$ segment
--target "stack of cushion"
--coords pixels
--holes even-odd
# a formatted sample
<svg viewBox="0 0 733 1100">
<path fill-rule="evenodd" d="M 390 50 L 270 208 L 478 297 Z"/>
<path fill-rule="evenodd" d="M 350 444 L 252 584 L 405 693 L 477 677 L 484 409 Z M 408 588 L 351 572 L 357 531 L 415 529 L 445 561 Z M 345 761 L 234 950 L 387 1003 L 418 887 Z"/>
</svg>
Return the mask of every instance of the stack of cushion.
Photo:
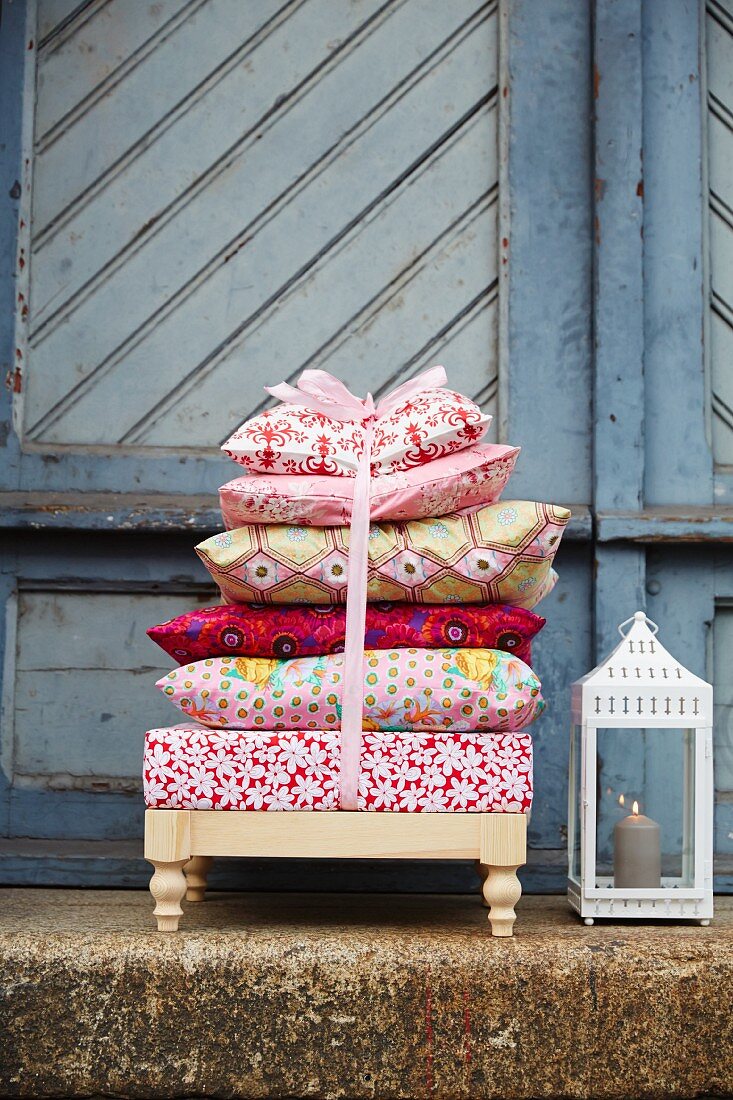
<svg viewBox="0 0 733 1100">
<path fill-rule="evenodd" d="M 525 812 L 531 803 L 531 738 L 523 731 L 544 709 L 539 682 L 531 668 L 531 641 L 545 622 L 531 610 L 556 582 L 552 562 L 569 515 L 565 509 L 528 501 L 498 502 L 519 450 L 481 443 L 488 421 L 475 404 L 447 389 L 429 389 L 410 398 L 376 421 L 371 457 L 371 511 L 363 688 L 363 721 L 358 808 L 363 810 Z M 222 448 L 247 471 L 219 491 L 226 530 L 200 544 L 196 550 L 220 589 L 225 604 L 192 612 L 150 629 L 149 635 L 181 665 L 157 684 L 188 719 L 185 725 L 147 733 L 144 776 L 149 807 L 288 810 L 339 808 L 340 732 L 350 516 L 354 482 L 363 443 L 360 424 L 343 423 L 298 405 L 281 405 L 245 423 Z"/>
</svg>

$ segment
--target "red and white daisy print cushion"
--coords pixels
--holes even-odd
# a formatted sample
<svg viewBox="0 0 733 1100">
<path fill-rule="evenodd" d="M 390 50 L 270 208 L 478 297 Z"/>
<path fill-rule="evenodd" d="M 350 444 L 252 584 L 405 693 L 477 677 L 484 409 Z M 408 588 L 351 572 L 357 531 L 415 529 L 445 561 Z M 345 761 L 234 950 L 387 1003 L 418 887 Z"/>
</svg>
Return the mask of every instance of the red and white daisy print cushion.
<svg viewBox="0 0 733 1100">
<path fill-rule="evenodd" d="M 211 730 L 189 724 L 149 731 L 146 736 L 143 774 L 146 806 L 155 808 L 284 811 L 306 810 L 331 811 L 339 808 L 340 732 L 304 730 L 283 732 Z M 532 740 L 528 734 L 476 733 L 402 733 L 380 731 L 363 734 L 358 797 L 358 810 L 398 812 L 529 812 L 532 800 Z"/>
</svg>

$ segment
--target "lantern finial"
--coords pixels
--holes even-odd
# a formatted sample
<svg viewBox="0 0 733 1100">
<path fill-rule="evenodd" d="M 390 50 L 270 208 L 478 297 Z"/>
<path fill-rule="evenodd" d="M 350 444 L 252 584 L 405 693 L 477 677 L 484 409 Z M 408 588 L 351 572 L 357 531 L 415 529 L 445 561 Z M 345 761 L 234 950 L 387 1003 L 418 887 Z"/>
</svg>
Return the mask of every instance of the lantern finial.
<svg viewBox="0 0 733 1100">
<path fill-rule="evenodd" d="M 618 627 L 618 631 L 622 638 L 626 638 L 624 627 L 631 623 L 638 623 L 645 622 L 655 637 L 658 632 L 658 626 L 648 617 L 644 611 L 636 611 L 633 616 L 620 623 Z"/>
</svg>

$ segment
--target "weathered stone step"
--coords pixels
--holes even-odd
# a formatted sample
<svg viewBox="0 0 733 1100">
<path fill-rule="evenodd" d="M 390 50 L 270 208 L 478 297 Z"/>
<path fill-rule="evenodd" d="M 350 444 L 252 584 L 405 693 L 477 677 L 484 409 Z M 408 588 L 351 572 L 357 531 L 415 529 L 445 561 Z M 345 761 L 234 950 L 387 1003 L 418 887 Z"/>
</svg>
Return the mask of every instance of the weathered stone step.
<svg viewBox="0 0 733 1100">
<path fill-rule="evenodd" d="M 561 898 L 527 897 L 519 904 L 516 939 L 492 940 L 477 896 L 214 895 L 202 905 L 188 905 L 179 935 L 154 932 L 149 897 L 137 891 L 0 890 L 2 1005 L 0 1009 L 0 1093 L 5 1096 L 256 1097 L 674 1097 L 733 1094 L 733 903 L 720 898 L 712 927 L 656 924 L 582 926 Z"/>
</svg>

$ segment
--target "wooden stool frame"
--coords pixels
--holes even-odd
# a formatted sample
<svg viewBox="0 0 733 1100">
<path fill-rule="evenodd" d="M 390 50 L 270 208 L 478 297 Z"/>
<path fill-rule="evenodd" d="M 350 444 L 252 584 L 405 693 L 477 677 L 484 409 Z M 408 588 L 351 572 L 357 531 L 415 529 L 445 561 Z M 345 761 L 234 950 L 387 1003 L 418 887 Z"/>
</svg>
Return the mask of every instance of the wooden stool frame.
<svg viewBox="0 0 733 1100">
<path fill-rule="evenodd" d="M 278 812 L 147 809 L 145 823 L 145 858 L 156 868 L 150 883 L 159 932 L 177 932 L 182 910 L 180 901 L 203 902 L 207 876 L 213 856 L 304 858 L 425 859 L 474 859 L 481 875 L 483 896 L 493 937 L 512 937 L 515 909 L 522 892 L 515 870 L 526 861 L 526 818 L 525 814 L 329 812 Z"/>
</svg>

